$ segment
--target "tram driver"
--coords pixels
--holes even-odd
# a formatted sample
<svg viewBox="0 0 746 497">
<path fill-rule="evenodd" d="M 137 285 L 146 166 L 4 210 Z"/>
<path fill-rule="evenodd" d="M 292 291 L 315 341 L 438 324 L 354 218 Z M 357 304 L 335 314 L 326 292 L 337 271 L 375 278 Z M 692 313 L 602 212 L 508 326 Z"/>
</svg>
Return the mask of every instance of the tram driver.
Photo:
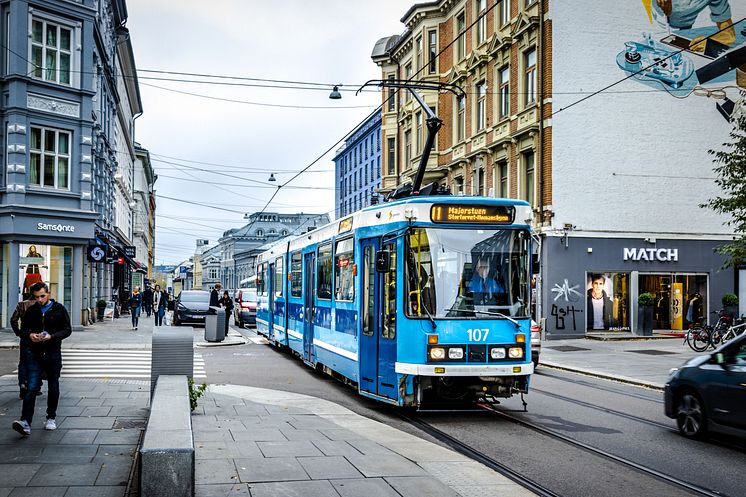
<svg viewBox="0 0 746 497">
<path fill-rule="evenodd" d="M 479 256 L 474 270 L 472 278 L 467 289 L 473 294 L 473 306 L 496 305 L 504 305 L 507 297 L 505 287 L 498 279 L 497 272 L 491 263 L 491 259 L 484 254 Z"/>
</svg>

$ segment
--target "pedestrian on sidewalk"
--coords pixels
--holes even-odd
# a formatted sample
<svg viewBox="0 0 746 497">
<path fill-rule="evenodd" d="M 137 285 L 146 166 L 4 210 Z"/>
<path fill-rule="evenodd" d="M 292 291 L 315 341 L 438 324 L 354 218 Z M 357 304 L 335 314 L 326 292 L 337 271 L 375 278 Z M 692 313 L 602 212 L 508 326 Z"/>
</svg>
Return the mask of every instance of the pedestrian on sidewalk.
<svg viewBox="0 0 746 497">
<path fill-rule="evenodd" d="M 220 306 L 225 309 L 225 336 L 229 335 L 228 334 L 229 324 L 229 320 L 231 317 L 234 306 L 232 298 L 230 296 L 228 290 L 224 291 L 222 299 L 220 301 Z"/>
<path fill-rule="evenodd" d="M 132 320 L 132 325 L 134 330 L 138 330 L 138 325 L 139 317 L 141 312 L 142 304 L 142 295 L 139 286 L 136 286 L 133 291 L 131 297 L 130 295 L 129 304 Z"/>
<path fill-rule="evenodd" d="M 59 386 L 59 378 L 62 366 L 61 341 L 72 333 L 69 314 L 63 305 L 50 298 L 49 288 L 45 282 L 32 284 L 31 293 L 36 301 L 35 305 L 29 307 L 22 321 L 21 336 L 29 341 L 29 345 L 26 349 L 26 360 L 28 375 L 28 387 L 23 403 L 21 419 L 13 422 L 12 428 L 24 436 L 30 435 L 37 393 L 40 389 L 42 374 L 46 374 L 48 392 L 45 430 L 56 430 L 56 412 L 60 395 Z"/>
<path fill-rule="evenodd" d="M 28 387 L 28 375 L 25 354 L 31 341 L 27 338 L 22 337 L 19 321 L 23 322 L 24 316 L 29 308 L 37 302 L 31 294 L 28 299 L 18 303 L 14 312 L 11 318 L 11 327 L 16 335 L 20 338 L 18 373 L 19 398 L 24 399 Z"/>
<path fill-rule="evenodd" d="M 222 286 L 218 281 L 214 286 L 210 294 L 210 301 L 209 306 L 214 307 L 218 307 L 220 304 L 220 297 L 219 293 L 222 287 Z"/>
<path fill-rule="evenodd" d="M 160 286 L 156 284 L 155 289 L 153 296 L 153 304 L 155 319 L 155 326 L 163 326 L 163 318 L 165 314 L 168 304 L 168 295 L 165 291 L 161 291 Z"/>
<path fill-rule="evenodd" d="M 143 302 L 143 306 L 146 313 L 147 317 L 150 317 L 151 313 L 153 310 L 153 299 L 154 293 L 149 284 L 144 291 L 142 296 Z"/>
</svg>

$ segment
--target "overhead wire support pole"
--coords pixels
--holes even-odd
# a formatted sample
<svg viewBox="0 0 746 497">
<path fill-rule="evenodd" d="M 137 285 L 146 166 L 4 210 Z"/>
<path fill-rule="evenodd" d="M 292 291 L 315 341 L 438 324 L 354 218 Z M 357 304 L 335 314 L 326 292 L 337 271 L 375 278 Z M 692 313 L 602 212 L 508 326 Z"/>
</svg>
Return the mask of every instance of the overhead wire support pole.
<svg viewBox="0 0 746 497">
<path fill-rule="evenodd" d="M 365 83 L 357 90 L 356 95 L 366 86 L 374 84 L 380 87 L 388 87 L 404 89 L 408 90 L 423 109 L 427 115 L 426 124 L 428 132 L 417 173 L 408 193 L 402 193 L 401 196 L 406 196 L 419 194 L 426 168 L 427 163 L 434 144 L 436 135 L 443 123 L 415 89 L 423 90 L 448 91 L 460 98 L 466 94 L 459 86 L 449 83 L 422 81 L 416 81 L 396 79 L 385 79 L 383 80 L 370 80 Z M 399 193 L 398 190 L 393 193 Z"/>
</svg>

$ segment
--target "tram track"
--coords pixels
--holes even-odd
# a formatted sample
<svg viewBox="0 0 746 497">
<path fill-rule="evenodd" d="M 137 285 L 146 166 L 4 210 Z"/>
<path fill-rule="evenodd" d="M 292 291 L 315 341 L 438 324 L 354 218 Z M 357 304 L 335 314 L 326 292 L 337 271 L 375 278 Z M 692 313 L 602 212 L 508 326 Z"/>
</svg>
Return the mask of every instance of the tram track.
<svg viewBox="0 0 746 497">
<path fill-rule="evenodd" d="M 654 469 L 617 455 L 582 442 L 576 440 L 561 433 L 551 430 L 489 405 L 482 405 L 483 409 L 507 420 L 536 432 L 555 439 L 588 453 L 593 454 L 623 465 L 655 478 L 693 493 L 697 495 L 701 495 L 711 497 L 726 497 L 726 494 L 707 489 L 697 485 L 661 472 Z"/>
<path fill-rule="evenodd" d="M 621 388 L 612 388 L 597 384 L 590 381 L 573 379 L 565 377 L 560 374 L 552 374 L 555 372 L 564 372 L 587 378 L 592 378 L 609 382 L 615 381 L 607 378 L 600 378 L 587 375 L 583 373 L 572 372 L 567 370 L 555 369 L 551 373 L 547 371 L 548 366 L 542 366 L 542 370 L 536 370 L 533 374 L 547 377 L 576 385 L 580 385 L 606 392 L 618 394 L 658 404 L 663 404 L 662 398 L 649 396 L 622 391 Z M 651 388 L 637 385 L 632 385 L 655 393 L 662 394 L 662 392 Z M 619 382 L 618 386 L 630 386 L 630 384 Z"/>
</svg>

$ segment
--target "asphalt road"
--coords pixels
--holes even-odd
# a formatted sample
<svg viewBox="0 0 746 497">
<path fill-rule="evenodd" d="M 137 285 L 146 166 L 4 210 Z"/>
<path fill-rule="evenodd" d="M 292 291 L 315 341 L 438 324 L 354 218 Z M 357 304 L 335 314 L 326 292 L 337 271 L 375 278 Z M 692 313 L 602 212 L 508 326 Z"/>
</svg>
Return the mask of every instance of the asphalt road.
<svg viewBox="0 0 746 497">
<path fill-rule="evenodd" d="M 676 432 L 674 422 L 663 415 L 662 394 L 655 391 L 546 369 L 532 379 L 532 392 L 527 396 L 528 412 L 519 412 L 522 408 L 519 398 L 505 400 L 495 409 L 587 445 L 718 494 L 733 497 L 746 495 L 742 484 L 746 461 L 746 446 L 745 442 L 722 438 L 701 442 L 687 441 Z M 417 418 L 462 441 L 560 495 L 567 496 L 667 496 L 702 495 L 522 425 L 489 411 L 458 413 L 417 413 Z M 357 413 L 441 444 L 399 417 L 395 408 L 358 396 L 354 389 L 309 368 L 298 359 L 270 346 L 251 343 L 240 347 L 215 347 L 202 350 L 209 382 L 237 384 L 295 392 L 319 397 L 340 404 Z M 243 330 L 249 336 L 253 331 Z"/>
</svg>

